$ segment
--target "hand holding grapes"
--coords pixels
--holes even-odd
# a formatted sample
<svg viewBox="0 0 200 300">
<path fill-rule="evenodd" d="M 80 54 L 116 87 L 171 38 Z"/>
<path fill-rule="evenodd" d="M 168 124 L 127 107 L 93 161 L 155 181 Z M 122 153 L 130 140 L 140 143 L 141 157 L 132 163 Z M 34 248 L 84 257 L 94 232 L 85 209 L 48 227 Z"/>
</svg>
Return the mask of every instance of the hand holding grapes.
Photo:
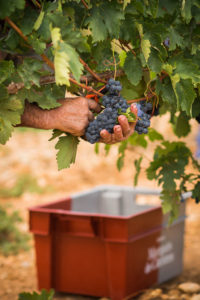
<svg viewBox="0 0 200 300">
<path fill-rule="evenodd" d="M 93 100 L 82 97 L 77 97 L 75 98 L 68 98 L 57 101 L 62 105 L 59 107 L 54 109 L 48 110 L 44 110 L 40 108 L 36 105 L 26 102 L 25 109 L 21 119 L 21 126 L 43 129 L 58 129 L 65 132 L 68 132 L 76 136 L 80 136 L 84 135 L 86 129 L 90 121 L 94 120 L 94 116 L 93 112 L 99 113 L 101 110 L 101 106 Z M 134 131 L 135 123 L 129 123 L 125 116 L 118 116 L 119 125 L 114 125 L 114 131 L 111 135 L 107 130 L 101 130 L 101 137 L 100 142 L 105 143 L 116 143 L 121 141 L 127 138 Z"/>
<path fill-rule="evenodd" d="M 127 119 L 124 115 L 120 115 L 118 118 L 119 125 L 115 125 L 113 129 L 114 132 L 113 133 L 109 133 L 106 129 L 103 129 L 100 133 L 101 139 L 100 137 L 100 142 L 108 144 L 112 144 L 120 142 L 126 139 L 131 135 L 133 134 L 136 124 L 137 119 L 135 122 L 133 122 L 129 123 Z M 133 103 L 130 107 L 132 113 L 134 113 L 137 117 L 137 106 L 134 104 Z"/>
</svg>

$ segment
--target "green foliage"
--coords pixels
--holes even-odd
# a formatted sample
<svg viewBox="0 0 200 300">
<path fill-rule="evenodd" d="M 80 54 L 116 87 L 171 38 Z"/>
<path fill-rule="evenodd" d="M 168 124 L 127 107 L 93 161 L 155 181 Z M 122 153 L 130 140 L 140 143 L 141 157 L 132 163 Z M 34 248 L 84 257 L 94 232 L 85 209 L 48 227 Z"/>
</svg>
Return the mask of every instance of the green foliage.
<svg viewBox="0 0 200 300">
<path fill-rule="evenodd" d="M 43 289 L 42 289 L 41 293 L 37 293 L 37 292 L 30 293 L 26 292 L 22 293 L 19 294 L 18 300 L 53 300 L 54 292 L 55 291 L 51 289 L 49 292 Z"/>
<path fill-rule="evenodd" d="M 37 182 L 36 178 L 28 174 L 23 174 L 19 176 L 16 181 L 11 187 L 7 188 L 3 186 L 0 186 L 0 197 L 5 198 L 15 197 L 19 197 L 25 193 L 25 192 L 41 194 L 47 191 L 52 191 L 52 186 L 50 186 L 40 187 Z"/>
<path fill-rule="evenodd" d="M 20 123 L 20 117 L 23 112 L 25 98 L 30 102 L 36 102 L 42 109 L 51 109 L 59 106 L 57 99 L 64 98 L 66 84 L 69 91 L 82 95 L 86 92 L 70 82 L 71 77 L 78 82 L 90 75 L 88 71 L 80 62 L 80 58 L 96 73 L 105 73 L 109 70 L 114 78 L 115 71 L 120 71 L 117 79 L 123 84 L 122 96 L 128 100 L 147 97 L 155 106 L 159 103 L 160 111 L 164 114 L 169 112 L 171 116 L 170 120 L 175 134 L 180 138 L 188 135 L 191 129 L 190 120 L 200 114 L 200 37 L 199 33 L 200 13 L 200 5 L 198 0 L 161 0 L 87 1 L 87 9 L 81 1 L 73 0 L 51 1 L 29 1 L 26 6 L 24 0 L 10 1 L 0 1 L 0 55 L 1 59 L 0 64 L 0 143 L 5 144 L 11 135 L 16 125 Z M 185 176 L 186 167 L 192 158 L 189 150 L 181 144 L 175 144 L 167 143 L 159 133 L 151 129 L 146 137 L 135 133 L 125 142 L 120 143 L 117 164 L 118 170 L 123 167 L 126 148 L 139 146 L 145 149 L 150 141 L 162 142 L 160 148 L 156 148 L 154 160 L 148 170 L 148 176 L 157 180 L 163 187 L 162 199 L 165 211 L 171 210 L 175 212 L 178 199 L 181 192 L 186 190 L 187 183 L 196 178 L 191 175 Z M 74 162 L 77 149 L 78 139 L 55 131 L 52 137 L 59 138 L 55 148 L 59 150 L 57 156 L 59 169 L 67 167 Z M 25 36 L 25 40 L 5 20 L 8 16 Z M 140 159 L 135 162 L 136 172 L 135 182 L 136 182 L 144 160 Z M 8 87 L 13 82 L 22 85 L 15 94 L 11 93 Z M 174 156 L 177 150 L 184 151 L 185 160 L 180 160 Z M 42 59 L 44 53 L 48 60 L 54 63 L 54 71 Z M 89 84 L 95 89 L 99 88 L 100 83 L 93 79 Z M 55 82 L 47 83 L 44 78 L 55 75 Z M 199 185 L 195 183 L 193 195 L 198 193 Z M 167 158 L 170 162 L 171 169 L 167 169 Z M 107 154 L 111 146 L 105 146 Z M 158 172 L 159 167 L 162 172 Z"/>
<path fill-rule="evenodd" d="M 140 81 L 142 77 L 142 69 L 141 62 L 135 57 L 134 57 L 132 53 L 128 53 L 128 54 L 125 61 L 124 66 L 124 70 L 129 80 L 133 85 L 137 85 Z"/>
<path fill-rule="evenodd" d="M 67 135 L 59 137 L 59 139 L 55 147 L 57 149 L 58 149 L 57 157 L 58 169 L 60 170 L 64 168 L 69 168 L 72 163 L 75 163 L 75 159 L 77 150 L 77 147 L 79 142 L 78 138 L 70 134 L 67 134 Z"/>
<path fill-rule="evenodd" d="M 190 150 L 186 146 L 183 142 L 173 142 L 163 141 L 160 146 L 155 149 L 153 160 L 150 164 L 146 171 L 149 181 L 154 179 L 158 181 L 158 184 L 162 186 L 162 191 L 161 196 L 163 209 L 164 213 L 171 212 L 171 220 L 177 217 L 178 209 L 180 202 L 181 193 L 187 190 L 185 184 L 188 180 L 194 187 L 193 197 L 195 196 L 199 189 L 199 175 L 187 174 L 186 171 L 186 167 L 191 159 L 195 168 L 200 172 L 200 168 L 199 164 L 195 161 Z"/>
<path fill-rule="evenodd" d="M 143 158 L 144 157 L 140 157 L 140 158 L 135 160 L 134 163 L 136 171 L 134 178 L 134 185 L 135 187 L 138 183 L 138 179 L 141 169 L 141 165 Z"/>
<path fill-rule="evenodd" d="M 29 236 L 26 234 L 21 232 L 18 228 L 18 224 L 22 222 L 22 220 L 17 211 L 12 212 L 10 213 L 8 212 L 8 208 L 1 206 L 0 207 L 0 221 L 1 219 L 0 226 L 0 252 L 4 255 L 6 256 L 12 254 L 16 254 L 21 250 L 29 250 L 28 239 L 29 241 Z"/>
<path fill-rule="evenodd" d="M 14 11 L 18 9 L 20 10 L 24 9 L 25 5 L 25 0 L 21 0 L 11 1 L 13 0 L 3 1 L 1 0 L 0 5 L 0 19 L 2 19 L 11 15 Z"/>
</svg>

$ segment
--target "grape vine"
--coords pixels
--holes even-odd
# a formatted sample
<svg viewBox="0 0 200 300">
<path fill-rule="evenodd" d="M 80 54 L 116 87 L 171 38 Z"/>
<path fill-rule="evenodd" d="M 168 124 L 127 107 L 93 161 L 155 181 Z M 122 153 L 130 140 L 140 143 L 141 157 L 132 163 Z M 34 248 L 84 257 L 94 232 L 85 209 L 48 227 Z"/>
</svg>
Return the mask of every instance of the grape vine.
<svg viewBox="0 0 200 300">
<path fill-rule="evenodd" d="M 137 0 L 133 1 L 121 0 L 106 1 L 60 0 L 51 1 L 39 0 L 0 1 L 0 143 L 5 144 L 11 136 L 16 125 L 20 123 L 25 101 L 36 102 L 42 109 L 52 109 L 58 106 L 57 100 L 64 98 L 66 89 L 76 95 L 85 96 L 89 93 L 96 95 L 102 102 L 103 110 L 89 126 L 86 131 L 88 142 L 95 143 L 100 139 L 99 130 L 105 128 L 111 132 L 119 114 L 123 113 L 133 121 L 129 106 L 133 102 L 137 102 L 138 118 L 134 134 L 128 139 L 120 143 L 117 165 L 120 170 L 123 166 L 126 149 L 134 146 L 146 147 L 148 142 L 156 141 L 160 143 L 155 149 L 154 156 L 145 172 L 150 180 L 156 180 L 162 188 L 161 198 L 164 211 L 171 212 L 172 218 L 176 217 L 182 193 L 190 189 L 193 198 L 199 201 L 200 189 L 200 166 L 187 146 L 182 141 L 170 142 L 165 140 L 163 136 L 150 126 L 150 117 L 169 113 L 174 134 L 179 138 L 187 136 L 191 130 L 191 120 L 200 121 L 200 68 L 199 27 L 200 3 L 195 0 Z M 52 137 L 59 139 L 56 145 L 59 170 L 74 162 L 78 143 L 77 138 L 55 130 Z M 137 183 L 140 170 L 146 156 L 142 155 L 133 162 L 136 170 L 134 181 Z M 194 172 L 189 172 L 187 166 L 192 164 Z M 99 91 L 103 83 L 107 90 Z"/>
</svg>

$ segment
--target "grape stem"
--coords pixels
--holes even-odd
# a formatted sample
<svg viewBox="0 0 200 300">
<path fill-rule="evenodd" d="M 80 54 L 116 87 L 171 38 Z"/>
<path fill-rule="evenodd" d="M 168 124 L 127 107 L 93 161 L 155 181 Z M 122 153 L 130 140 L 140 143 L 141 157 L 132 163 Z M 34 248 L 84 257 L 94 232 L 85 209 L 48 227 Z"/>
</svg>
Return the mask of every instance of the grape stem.
<svg viewBox="0 0 200 300">
<path fill-rule="evenodd" d="M 41 7 L 40 3 L 36 0 L 33 1 L 33 0 L 30 1 L 39 8 L 41 8 Z"/>
<path fill-rule="evenodd" d="M 86 9 L 90 9 L 89 8 L 87 4 L 84 0 L 81 0 Z"/>
<path fill-rule="evenodd" d="M 143 100 L 147 101 L 155 96 L 156 95 L 150 94 L 148 96 L 140 98 L 129 100 L 127 100 L 127 103 L 131 103 L 129 104 L 134 103 L 142 101 L 145 101 Z"/>
<path fill-rule="evenodd" d="M 84 60 L 80 58 L 81 65 L 82 63 L 83 65 L 88 72 L 98 81 L 104 83 L 106 83 L 106 81 L 99 77 L 98 74 L 97 74 L 91 70 L 89 66 L 88 66 L 86 62 L 84 62 Z"/>
</svg>

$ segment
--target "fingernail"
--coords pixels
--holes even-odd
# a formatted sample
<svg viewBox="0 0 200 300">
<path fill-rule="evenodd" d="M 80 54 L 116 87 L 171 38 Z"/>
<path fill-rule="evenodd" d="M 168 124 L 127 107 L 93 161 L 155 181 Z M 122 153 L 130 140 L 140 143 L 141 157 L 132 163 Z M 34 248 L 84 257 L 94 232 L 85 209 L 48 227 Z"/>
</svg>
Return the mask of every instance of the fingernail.
<svg viewBox="0 0 200 300">
<path fill-rule="evenodd" d="M 122 115 L 118 117 L 121 119 L 119 120 L 123 120 L 122 121 L 126 119 L 126 117 Z"/>
<path fill-rule="evenodd" d="M 131 104 L 131 110 L 137 110 L 137 107 L 135 103 Z"/>
<path fill-rule="evenodd" d="M 120 130 L 120 126 L 116 125 L 114 128 L 115 131 L 119 132 Z"/>
</svg>

